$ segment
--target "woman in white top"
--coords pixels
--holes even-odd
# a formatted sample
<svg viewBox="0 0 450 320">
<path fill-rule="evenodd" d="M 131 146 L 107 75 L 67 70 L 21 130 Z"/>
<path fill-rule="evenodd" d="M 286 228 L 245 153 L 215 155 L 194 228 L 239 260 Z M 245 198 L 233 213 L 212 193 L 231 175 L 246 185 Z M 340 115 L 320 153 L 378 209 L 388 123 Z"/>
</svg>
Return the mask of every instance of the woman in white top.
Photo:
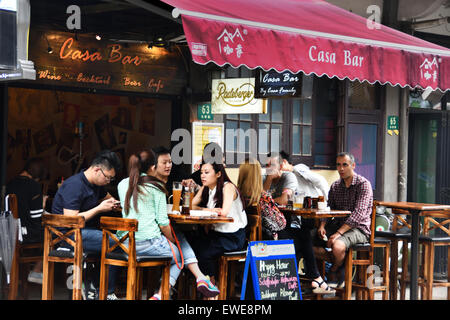
<svg viewBox="0 0 450 320">
<path fill-rule="evenodd" d="M 196 195 L 193 200 L 193 209 L 199 209 L 216 212 L 220 216 L 228 216 L 235 220 L 231 223 L 218 223 L 213 225 L 211 230 L 207 230 L 191 244 L 196 254 L 200 268 L 204 273 L 214 278 L 217 274 L 217 259 L 225 252 L 242 250 L 245 245 L 246 238 L 245 229 L 247 222 L 247 217 L 244 208 L 244 202 L 237 188 L 228 177 L 222 164 L 212 163 L 203 163 L 201 167 L 201 180 L 203 185 Z"/>
</svg>

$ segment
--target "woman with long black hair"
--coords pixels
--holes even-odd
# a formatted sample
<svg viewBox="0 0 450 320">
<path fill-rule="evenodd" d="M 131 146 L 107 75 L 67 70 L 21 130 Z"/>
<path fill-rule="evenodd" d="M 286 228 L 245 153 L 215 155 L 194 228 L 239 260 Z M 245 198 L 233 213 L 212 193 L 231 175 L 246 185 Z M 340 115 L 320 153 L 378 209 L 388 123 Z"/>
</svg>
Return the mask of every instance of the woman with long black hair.
<svg viewBox="0 0 450 320">
<path fill-rule="evenodd" d="M 229 178 L 222 164 L 213 163 L 203 163 L 201 166 L 201 176 L 202 186 L 196 195 L 193 200 L 193 208 L 198 209 L 216 212 L 219 216 L 225 216 L 232 217 L 234 221 L 231 223 L 219 223 L 212 225 L 212 230 L 208 230 L 201 238 L 197 240 L 193 246 L 199 261 L 200 268 L 208 275 L 217 277 L 217 260 L 224 252 L 228 252 L 242 250 L 245 244 L 246 237 L 245 230 L 247 223 L 247 217 L 244 208 L 244 203 L 239 191 Z"/>
<path fill-rule="evenodd" d="M 181 263 L 181 257 L 170 227 L 170 222 L 167 214 L 166 191 L 164 183 L 155 177 L 156 156 L 152 150 L 144 150 L 130 157 L 129 162 L 129 177 L 121 181 L 118 186 L 118 190 L 123 210 L 122 214 L 124 218 L 130 218 L 137 219 L 139 223 L 139 230 L 135 233 L 136 243 L 136 251 L 137 255 L 167 256 L 172 254 L 172 249 L 177 259 Z M 197 259 L 191 247 L 182 232 L 174 232 L 178 239 L 186 267 L 193 273 L 197 280 L 197 290 L 207 297 L 213 297 L 218 295 L 219 291 L 200 270 Z M 170 286 L 174 286 L 181 271 L 176 264 L 175 259 L 172 259 L 172 264 L 170 270 Z M 152 300 L 160 300 L 161 287 L 158 292 L 151 297 Z M 118 236 L 122 237 L 125 232 L 118 232 Z"/>
</svg>

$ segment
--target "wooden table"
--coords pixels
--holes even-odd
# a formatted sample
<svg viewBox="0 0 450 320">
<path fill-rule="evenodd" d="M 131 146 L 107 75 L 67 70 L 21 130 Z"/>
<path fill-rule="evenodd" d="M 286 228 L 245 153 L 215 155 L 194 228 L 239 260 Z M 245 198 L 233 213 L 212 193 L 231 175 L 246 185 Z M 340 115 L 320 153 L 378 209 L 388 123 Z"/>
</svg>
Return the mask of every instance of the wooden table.
<svg viewBox="0 0 450 320">
<path fill-rule="evenodd" d="M 411 216 L 412 223 L 411 226 L 411 279 L 410 300 L 418 300 L 418 264 L 419 242 L 419 236 L 420 230 L 419 219 L 421 215 L 424 215 L 434 211 L 447 211 L 450 218 L 450 205 L 431 204 L 407 202 L 394 202 L 374 201 L 374 205 L 388 207 L 386 208 L 401 209 L 407 211 Z"/>
<path fill-rule="evenodd" d="M 168 214 L 170 220 L 175 223 L 180 224 L 207 224 L 226 223 L 230 223 L 234 221 L 232 217 L 216 216 L 192 216 L 188 215 L 172 214 Z"/>
<path fill-rule="evenodd" d="M 335 210 L 330 210 L 308 209 L 303 208 L 299 209 L 288 209 L 284 207 L 279 207 L 280 211 L 283 213 L 297 215 L 306 218 L 312 218 L 317 219 L 326 218 L 341 217 L 345 217 L 351 214 L 351 211 Z"/>
</svg>

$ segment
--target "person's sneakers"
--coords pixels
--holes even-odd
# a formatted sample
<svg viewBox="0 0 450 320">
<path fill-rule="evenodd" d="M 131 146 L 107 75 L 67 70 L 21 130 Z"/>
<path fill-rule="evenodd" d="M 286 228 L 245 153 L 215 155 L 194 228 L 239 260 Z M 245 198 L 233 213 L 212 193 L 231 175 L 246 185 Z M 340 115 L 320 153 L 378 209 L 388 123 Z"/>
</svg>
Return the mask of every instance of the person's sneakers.
<svg viewBox="0 0 450 320">
<path fill-rule="evenodd" d="M 38 272 L 32 271 L 30 271 L 30 272 L 27 279 L 29 283 L 30 282 L 40 284 L 42 285 L 43 279 L 43 274 Z"/>
<path fill-rule="evenodd" d="M 82 289 L 82 296 L 83 300 L 98 300 L 98 293 L 91 281 L 88 286 L 88 288 L 85 288 L 85 284 L 83 282 Z"/>
<path fill-rule="evenodd" d="M 107 300 L 121 300 L 114 294 L 116 293 L 112 293 L 107 295 Z"/>
<path fill-rule="evenodd" d="M 153 296 L 148 299 L 150 300 L 154 300 L 158 301 L 162 299 L 161 298 L 159 294 L 154 294 Z"/>
<path fill-rule="evenodd" d="M 198 278 L 197 281 L 197 290 L 204 296 L 209 298 L 210 297 L 214 297 L 218 295 L 220 293 L 217 287 L 211 283 L 211 282 L 208 276 L 204 278 Z"/>
</svg>

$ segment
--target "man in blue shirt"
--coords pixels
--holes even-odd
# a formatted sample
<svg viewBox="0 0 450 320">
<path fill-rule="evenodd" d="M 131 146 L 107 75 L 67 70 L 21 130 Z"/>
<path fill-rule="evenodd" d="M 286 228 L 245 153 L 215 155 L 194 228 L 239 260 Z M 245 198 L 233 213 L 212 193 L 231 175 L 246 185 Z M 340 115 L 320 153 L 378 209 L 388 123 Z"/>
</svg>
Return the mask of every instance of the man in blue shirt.
<svg viewBox="0 0 450 320">
<path fill-rule="evenodd" d="M 87 222 L 101 213 L 110 211 L 119 206 L 120 202 L 107 193 L 104 187 L 114 180 L 116 173 L 120 168 L 120 161 L 116 154 L 108 150 L 105 150 L 96 155 L 89 168 L 65 180 L 57 192 L 52 204 L 52 214 L 58 214 L 83 216 Z M 102 242 L 102 231 L 87 226 L 81 230 L 83 245 L 83 252 L 88 253 L 101 254 Z M 109 282 L 108 299 L 117 299 L 114 293 L 116 268 L 111 267 L 109 274 Z"/>
</svg>

